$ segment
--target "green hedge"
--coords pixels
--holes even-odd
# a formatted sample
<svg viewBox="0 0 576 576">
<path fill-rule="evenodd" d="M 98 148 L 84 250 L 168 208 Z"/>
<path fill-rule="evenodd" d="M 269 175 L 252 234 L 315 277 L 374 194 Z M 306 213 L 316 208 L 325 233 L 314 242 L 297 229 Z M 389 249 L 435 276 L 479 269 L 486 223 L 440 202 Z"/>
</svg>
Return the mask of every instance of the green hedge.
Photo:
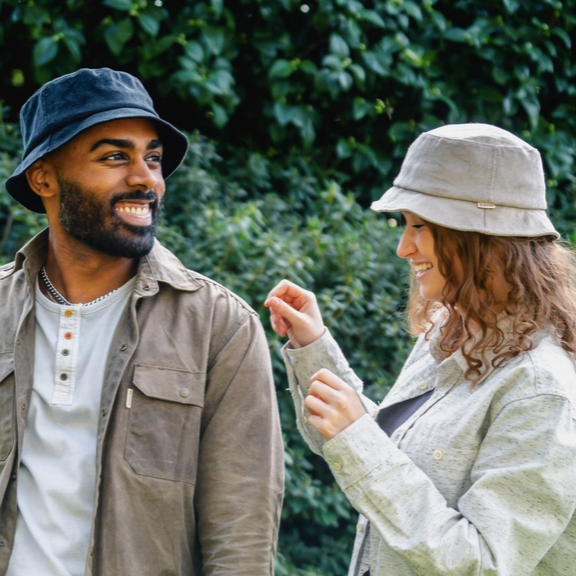
<svg viewBox="0 0 576 576">
<path fill-rule="evenodd" d="M 0 118 L 0 182 L 8 176 L 17 162 L 20 145 L 15 112 L 43 81 L 81 67 L 108 66 L 137 74 L 151 92 L 161 114 L 190 133 L 192 149 L 184 167 L 169 181 L 166 211 L 158 236 L 189 266 L 212 277 L 244 296 L 268 321 L 261 304 L 268 290 L 284 276 L 317 290 L 326 319 L 374 398 L 381 397 L 398 371 L 410 345 L 402 320 L 407 268 L 393 254 L 399 229 L 365 209 L 391 182 L 409 144 L 420 132 L 449 122 L 485 121 L 505 127 L 539 148 L 543 153 L 552 217 L 566 239 L 576 241 L 576 185 L 573 167 L 576 150 L 576 61 L 573 57 L 576 16 L 576 0 L 298 0 L 179 0 L 0 0 Z M 276 336 L 269 334 L 286 440 L 287 490 L 279 548 L 277 575 L 344 575 L 351 549 L 355 514 L 335 486 L 325 464 L 304 447 L 295 428 Z M 6 262 L 43 221 L 0 194 L 0 260 Z"/>
</svg>

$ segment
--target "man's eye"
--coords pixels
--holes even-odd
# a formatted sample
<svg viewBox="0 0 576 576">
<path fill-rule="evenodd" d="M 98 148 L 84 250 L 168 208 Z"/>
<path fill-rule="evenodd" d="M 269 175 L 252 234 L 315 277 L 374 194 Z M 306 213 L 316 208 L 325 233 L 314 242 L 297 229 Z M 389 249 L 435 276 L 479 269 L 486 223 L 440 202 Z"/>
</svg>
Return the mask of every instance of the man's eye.
<svg viewBox="0 0 576 576">
<path fill-rule="evenodd" d="M 149 156 L 147 160 L 150 162 L 159 163 L 160 163 L 162 159 L 161 155 L 151 155 L 153 156 Z"/>
<path fill-rule="evenodd" d="M 123 157 L 122 153 L 118 152 L 107 155 L 104 159 L 107 160 L 121 160 Z"/>
</svg>

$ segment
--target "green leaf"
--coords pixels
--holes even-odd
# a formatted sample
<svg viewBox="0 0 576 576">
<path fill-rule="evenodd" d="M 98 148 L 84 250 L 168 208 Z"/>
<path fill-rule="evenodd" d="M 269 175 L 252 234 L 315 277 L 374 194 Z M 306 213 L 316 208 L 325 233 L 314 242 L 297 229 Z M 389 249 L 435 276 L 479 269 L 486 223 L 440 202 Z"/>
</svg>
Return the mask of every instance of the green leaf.
<svg viewBox="0 0 576 576">
<path fill-rule="evenodd" d="M 385 28 L 385 23 L 379 13 L 373 10 L 361 10 L 359 13 L 360 20 L 366 21 L 371 23 L 378 27 Z"/>
<path fill-rule="evenodd" d="M 63 40 L 70 53 L 75 61 L 77 62 L 81 60 L 81 51 L 79 43 L 73 38 L 65 36 Z"/>
<path fill-rule="evenodd" d="M 301 71 L 312 75 L 317 74 L 318 70 L 317 66 L 316 65 L 313 61 L 309 60 L 304 60 L 300 63 L 299 68 Z"/>
<path fill-rule="evenodd" d="M 292 64 L 288 61 L 283 59 L 278 59 L 280 60 L 276 60 L 270 69 L 269 74 L 269 78 L 285 78 L 290 76 L 294 72 L 294 68 Z"/>
<path fill-rule="evenodd" d="M 420 7 L 415 3 L 409 0 L 406 0 L 403 5 L 404 11 L 410 16 L 419 22 L 423 21 L 422 20 L 422 13 Z"/>
<path fill-rule="evenodd" d="M 187 56 L 194 61 L 200 63 L 204 60 L 204 51 L 202 47 L 198 42 L 194 41 L 188 41 L 184 49 Z"/>
<path fill-rule="evenodd" d="M 158 34 L 160 26 L 160 22 L 150 14 L 140 13 L 138 16 L 138 21 L 142 29 L 147 33 L 152 36 L 156 36 Z"/>
<path fill-rule="evenodd" d="M 58 52 L 58 41 L 51 37 L 44 37 L 37 42 L 33 50 L 33 59 L 35 66 L 39 67 L 44 65 L 53 60 Z"/>
<path fill-rule="evenodd" d="M 566 48 L 571 49 L 572 43 L 571 39 L 568 33 L 563 29 L 558 27 L 554 27 L 552 30 L 552 33 L 562 39 L 566 47 Z"/>
<path fill-rule="evenodd" d="M 377 74 L 381 76 L 388 76 L 390 71 L 382 65 L 379 59 L 374 53 L 370 52 L 365 52 L 362 57 L 367 67 L 371 70 Z"/>
<path fill-rule="evenodd" d="M 366 74 L 364 69 L 360 66 L 356 64 L 351 64 L 348 68 L 348 69 L 352 74 L 356 80 L 361 87 L 364 83 L 366 78 Z"/>
<path fill-rule="evenodd" d="M 503 3 L 507 12 L 510 14 L 513 14 L 517 11 L 520 6 L 520 2 L 517 0 L 503 0 Z"/>
<path fill-rule="evenodd" d="M 222 51 L 224 47 L 225 41 L 225 35 L 223 29 L 218 27 L 211 26 L 207 26 L 202 29 L 202 39 L 208 51 L 214 55 L 219 55 Z"/>
<path fill-rule="evenodd" d="M 224 127 L 228 122 L 229 118 L 227 113 L 225 109 L 220 105 L 214 102 L 210 105 L 214 115 L 213 117 L 213 121 L 216 126 L 220 128 Z"/>
<path fill-rule="evenodd" d="M 210 3 L 213 9 L 216 18 L 220 18 L 223 8 L 223 0 L 210 0 Z"/>
<path fill-rule="evenodd" d="M 422 57 L 413 50 L 409 48 L 403 50 L 402 54 L 405 60 L 410 64 L 415 67 L 419 68 L 423 66 L 423 62 Z"/>
<path fill-rule="evenodd" d="M 343 58 L 349 57 L 350 51 L 349 46 L 341 36 L 337 34 L 331 34 L 329 42 L 329 48 L 331 53 Z"/>
<path fill-rule="evenodd" d="M 444 38 L 451 41 L 458 42 L 467 42 L 470 38 L 469 32 L 461 28 L 454 27 L 447 30 L 444 34 Z"/>
<path fill-rule="evenodd" d="M 354 148 L 350 141 L 346 139 L 340 138 L 336 145 L 336 154 L 338 158 L 343 159 L 349 158 L 353 154 Z"/>
<path fill-rule="evenodd" d="M 338 81 L 340 85 L 344 91 L 348 91 L 352 86 L 353 84 L 353 80 L 351 75 L 346 72 L 340 72 L 338 75 Z"/>
<path fill-rule="evenodd" d="M 123 20 L 106 28 L 104 35 L 107 45 L 113 54 L 118 55 L 122 52 L 124 46 L 132 37 L 134 33 L 134 27 L 130 17 Z"/>
<path fill-rule="evenodd" d="M 275 102 L 273 109 L 273 113 L 278 122 L 283 126 L 284 126 L 293 121 L 296 109 L 296 107 L 290 106 L 286 104 L 279 102 Z"/>
<path fill-rule="evenodd" d="M 104 0 L 103 4 L 118 10 L 124 11 L 128 11 L 132 9 L 133 4 L 132 0 Z"/>
</svg>

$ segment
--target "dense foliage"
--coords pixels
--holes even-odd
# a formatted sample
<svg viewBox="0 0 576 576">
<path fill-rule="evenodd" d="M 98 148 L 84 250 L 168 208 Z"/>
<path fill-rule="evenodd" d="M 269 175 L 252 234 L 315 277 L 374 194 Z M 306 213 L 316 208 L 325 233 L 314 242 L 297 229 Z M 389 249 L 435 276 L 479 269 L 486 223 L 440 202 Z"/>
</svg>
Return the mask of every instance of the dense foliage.
<svg viewBox="0 0 576 576">
<path fill-rule="evenodd" d="M 394 220 L 371 214 L 365 207 L 390 184 L 409 143 L 422 131 L 449 122 L 485 121 L 507 128 L 539 148 L 543 153 L 553 219 L 568 240 L 576 240 L 575 182 L 573 164 L 576 153 L 576 62 L 572 56 L 576 25 L 576 0 L 270 0 L 62 0 L 0 0 L 0 105 L 0 181 L 6 178 L 17 163 L 20 146 L 16 121 L 18 108 L 43 81 L 81 67 L 108 66 L 133 72 L 145 82 L 163 116 L 191 133 L 192 149 L 186 164 L 171 181 L 160 237 L 187 265 L 216 279 L 241 294 L 265 316 L 260 304 L 268 290 L 284 276 L 317 290 L 329 324 L 374 397 L 380 397 L 397 372 L 410 344 L 401 320 L 406 273 L 393 252 L 398 233 Z M 287 485 L 277 575 L 344 575 L 351 545 L 355 517 L 321 461 L 303 447 L 294 426 L 277 339 L 269 333 L 287 446 Z M 5 262 L 42 223 L 42 219 L 15 205 L 5 193 L 0 195 L 0 259 Z"/>
</svg>

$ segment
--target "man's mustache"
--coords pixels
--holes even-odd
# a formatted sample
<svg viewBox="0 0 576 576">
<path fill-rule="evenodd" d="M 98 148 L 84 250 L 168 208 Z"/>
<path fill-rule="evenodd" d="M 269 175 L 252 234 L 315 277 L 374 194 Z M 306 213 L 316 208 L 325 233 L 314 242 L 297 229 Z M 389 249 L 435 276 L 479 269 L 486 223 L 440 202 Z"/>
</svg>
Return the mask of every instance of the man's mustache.
<svg viewBox="0 0 576 576">
<path fill-rule="evenodd" d="M 151 202 L 151 208 L 155 209 L 158 203 L 158 199 L 156 195 L 152 190 L 144 191 L 136 190 L 138 191 L 131 191 L 118 194 L 112 197 L 111 201 L 111 205 L 114 206 L 117 202 L 121 201 L 130 200 L 142 200 Z"/>
</svg>

